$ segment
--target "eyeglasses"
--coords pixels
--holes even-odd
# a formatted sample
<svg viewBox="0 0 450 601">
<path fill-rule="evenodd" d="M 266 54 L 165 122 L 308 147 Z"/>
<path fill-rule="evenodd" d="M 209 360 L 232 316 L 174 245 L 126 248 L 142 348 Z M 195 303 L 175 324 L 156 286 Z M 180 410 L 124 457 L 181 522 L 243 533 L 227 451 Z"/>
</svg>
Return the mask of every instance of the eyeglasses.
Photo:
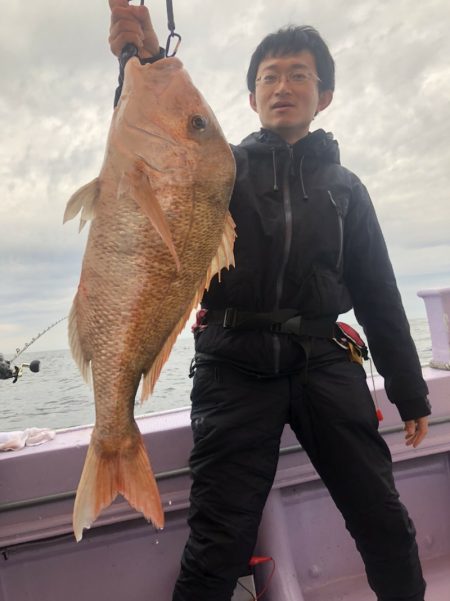
<svg viewBox="0 0 450 601">
<path fill-rule="evenodd" d="M 285 74 L 286 81 L 292 84 L 297 85 L 304 85 L 310 81 L 314 81 L 321 82 L 320 78 L 312 72 L 308 71 L 292 71 Z M 275 73 L 267 73 L 256 78 L 255 83 L 268 87 L 278 85 L 282 79 L 282 75 Z"/>
</svg>

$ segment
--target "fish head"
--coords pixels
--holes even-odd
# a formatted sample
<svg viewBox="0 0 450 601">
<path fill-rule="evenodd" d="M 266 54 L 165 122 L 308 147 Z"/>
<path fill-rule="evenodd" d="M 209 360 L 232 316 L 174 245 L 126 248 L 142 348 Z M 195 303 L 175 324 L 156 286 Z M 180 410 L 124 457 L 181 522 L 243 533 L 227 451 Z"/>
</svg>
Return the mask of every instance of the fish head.
<svg viewBox="0 0 450 601">
<path fill-rule="evenodd" d="M 215 178 L 232 188 L 235 172 L 234 160 L 231 151 L 213 111 L 195 86 L 180 60 L 174 57 L 159 60 L 152 64 L 142 64 L 135 56 L 127 62 L 122 95 L 113 119 L 116 134 L 128 142 L 120 147 L 132 148 L 133 157 L 139 157 L 147 166 L 151 174 L 152 186 L 161 189 L 170 184 L 194 182 L 198 185 Z"/>
</svg>

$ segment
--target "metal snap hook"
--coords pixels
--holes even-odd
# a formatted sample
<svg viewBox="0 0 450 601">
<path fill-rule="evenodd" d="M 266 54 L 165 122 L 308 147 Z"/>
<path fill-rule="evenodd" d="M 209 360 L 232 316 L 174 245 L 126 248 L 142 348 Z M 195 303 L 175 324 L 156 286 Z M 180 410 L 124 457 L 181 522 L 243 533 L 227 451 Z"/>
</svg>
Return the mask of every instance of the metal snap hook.
<svg viewBox="0 0 450 601">
<path fill-rule="evenodd" d="M 169 35 L 167 40 L 165 52 L 166 52 L 166 57 L 171 57 L 175 56 L 180 44 L 182 39 L 180 35 L 172 31 Z M 169 53 L 171 42 L 173 38 L 177 38 L 177 41 L 174 48 L 172 53 Z"/>
</svg>

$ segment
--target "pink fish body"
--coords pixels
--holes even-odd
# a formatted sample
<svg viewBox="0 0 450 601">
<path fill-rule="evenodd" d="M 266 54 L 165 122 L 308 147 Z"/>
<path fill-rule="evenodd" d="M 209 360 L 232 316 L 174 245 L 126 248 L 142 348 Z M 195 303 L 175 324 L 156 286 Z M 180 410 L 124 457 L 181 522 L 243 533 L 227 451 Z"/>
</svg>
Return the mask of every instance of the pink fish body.
<svg viewBox="0 0 450 601">
<path fill-rule="evenodd" d="M 163 59 L 151 65 L 143 65 L 134 57 L 126 65 L 122 96 L 113 114 L 103 166 L 98 177 L 73 195 L 67 205 L 64 222 L 81 212 L 81 228 L 88 219 L 92 221 L 82 267 L 80 281 L 69 318 L 69 336 L 72 353 L 84 377 L 93 381 L 96 419 L 75 502 L 73 523 L 76 539 L 81 540 L 82 532 L 119 493 L 158 528 L 163 528 L 164 516 L 157 486 L 141 436 L 133 415 L 136 392 L 143 377 L 142 398 L 148 397 L 179 333 L 214 275 L 233 264 L 234 224 L 227 210 L 236 174 L 233 156 L 212 111 L 192 83 L 181 62 L 175 58 Z"/>
</svg>

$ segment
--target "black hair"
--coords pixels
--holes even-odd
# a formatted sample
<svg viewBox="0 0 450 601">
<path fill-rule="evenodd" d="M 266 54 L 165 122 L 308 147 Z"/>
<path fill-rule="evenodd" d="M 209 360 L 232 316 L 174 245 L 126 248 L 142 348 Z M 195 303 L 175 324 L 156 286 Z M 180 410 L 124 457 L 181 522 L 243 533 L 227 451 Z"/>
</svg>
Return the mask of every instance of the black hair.
<svg viewBox="0 0 450 601">
<path fill-rule="evenodd" d="M 260 43 L 255 50 L 251 58 L 249 68 L 247 74 L 247 85 L 250 92 L 255 92 L 255 81 L 259 65 L 265 58 L 271 56 L 276 57 L 294 54 L 305 50 L 309 51 L 314 57 L 318 75 L 320 79 L 319 86 L 319 91 L 329 90 L 334 91 L 335 83 L 335 64 L 327 45 L 316 29 L 310 26 L 289 26 L 266 36 Z"/>
</svg>

